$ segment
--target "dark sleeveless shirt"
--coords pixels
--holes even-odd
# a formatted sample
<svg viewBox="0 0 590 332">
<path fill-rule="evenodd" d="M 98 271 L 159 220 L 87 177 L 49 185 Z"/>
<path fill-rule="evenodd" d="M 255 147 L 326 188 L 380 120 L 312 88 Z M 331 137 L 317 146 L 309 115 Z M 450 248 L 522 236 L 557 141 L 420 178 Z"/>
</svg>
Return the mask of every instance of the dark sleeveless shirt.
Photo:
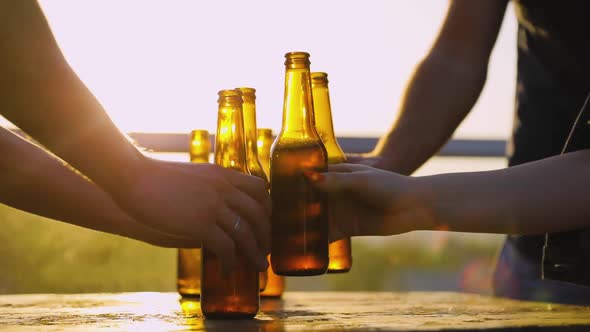
<svg viewBox="0 0 590 332">
<path fill-rule="evenodd" d="M 589 0 L 514 0 L 515 9 L 518 20 L 518 54 L 516 98 L 516 111 L 512 138 L 509 147 L 509 165 L 511 166 L 560 154 L 568 135 L 590 89 L 590 4 Z M 508 241 L 528 260 L 541 266 L 543 258 L 544 235 L 537 236 L 509 236 Z M 580 248 L 572 249 L 567 254 L 585 255 Z M 586 283 L 582 280 L 566 280 L 574 282 Z M 552 273 L 545 274 L 552 279 Z M 573 235 L 585 233 L 581 231 Z M 557 276 L 558 280 L 565 278 Z"/>
</svg>

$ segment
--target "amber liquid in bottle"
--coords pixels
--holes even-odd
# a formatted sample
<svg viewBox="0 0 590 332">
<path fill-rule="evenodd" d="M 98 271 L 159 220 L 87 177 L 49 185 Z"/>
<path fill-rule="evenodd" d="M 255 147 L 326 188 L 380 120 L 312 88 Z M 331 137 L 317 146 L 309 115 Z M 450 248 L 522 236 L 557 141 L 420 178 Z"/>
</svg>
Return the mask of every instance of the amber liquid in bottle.
<svg viewBox="0 0 590 332">
<path fill-rule="evenodd" d="M 242 98 L 243 102 L 242 106 L 244 123 L 244 130 L 246 145 L 247 168 L 251 175 L 258 177 L 268 183 L 268 179 L 259 160 L 258 154 L 257 137 L 256 114 L 256 110 L 255 101 L 256 97 L 254 88 L 242 87 L 237 89 L 242 93 Z M 267 285 L 268 277 L 268 271 L 260 272 L 259 281 L 260 291 L 264 291 Z"/>
<path fill-rule="evenodd" d="M 177 292 L 183 297 L 192 297 L 197 298 L 200 296 L 201 270 L 201 249 L 178 249 L 177 266 Z M 200 163 L 209 163 L 210 144 L 208 131 L 204 130 L 194 130 L 191 132 L 189 153 L 191 162 Z"/>
<path fill-rule="evenodd" d="M 328 164 L 338 164 L 346 161 L 346 157 L 338 143 L 334 132 L 331 111 L 331 107 L 329 95 L 328 82 L 327 74 L 322 72 L 312 72 L 311 76 L 315 121 L 316 130 L 322 139 L 328 153 Z M 341 273 L 348 272 L 352 266 L 352 251 L 350 238 L 344 238 L 329 244 L 329 260 L 328 273 Z"/>
<path fill-rule="evenodd" d="M 267 128 L 261 128 L 257 130 L 258 134 L 257 143 L 259 160 L 265 173 L 270 177 L 270 149 L 273 142 L 273 137 L 272 130 Z M 285 290 L 285 278 L 274 273 L 270 265 L 267 271 L 268 276 L 266 288 L 261 294 L 261 298 L 280 298 Z M 271 259 L 269 254 L 269 261 Z"/>
<path fill-rule="evenodd" d="M 286 53 L 285 93 L 282 128 L 271 149 L 271 156 L 272 238 L 271 260 L 272 268 L 276 274 L 286 276 L 307 276 L 324 274 L 328 267 L 328 203 L 325 194 L 316 189 L 307 181 L 304 172 L 308 171 L 323 172 L 327 171 L 327 152 L 313 124 L 313 104 L 309 65 L 309 54 L 301 52 Z"/>
<path fill-rule="evenodd" d="M 211 319 L 237 319 L 252 318 L 257 314 L 259 307 L 259 274 L 254 265 L 248 262 L 244 256 L 237 251 L 237 265 L 228 273 L 223 271 L 222 262 L 204 246 L 202 254 L 201 307 L 204 317 Z M 234 90 L 221 90 L 219 94 L 219 102 L 218 123 L 215 150 L 215 164 L 240 172 L 248 173 L 246 159 L 245 139 L 243 129 L 242 100 L 240 91 Z"/>
</svg>

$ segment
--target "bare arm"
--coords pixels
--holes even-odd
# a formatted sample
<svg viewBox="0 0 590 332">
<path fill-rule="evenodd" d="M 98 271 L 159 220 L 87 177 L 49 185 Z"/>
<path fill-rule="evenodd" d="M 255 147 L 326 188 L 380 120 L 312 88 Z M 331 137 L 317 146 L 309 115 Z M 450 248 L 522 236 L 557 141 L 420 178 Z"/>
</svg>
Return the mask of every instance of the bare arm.
<svg viewBox="0 0 590 332">
<path fill-rule="evenodd" d="M 10 1 L 0 1 L 0 74 L 0 107 L 3 115 L 54 153 L 100 185 L 114 191 L 127 184 L 145 159 L 114 125 L 99 103 L 72 70 L 64 58 L 36 1 L 32 0 Z"/>
<path fill-rule="evenodd" d="M 145 157 L 130 143 L 114 125 L 100 104 L 69 67 L 58 47 L 40 8 L 35 0 L 0 0 L 0 113 L 106 191 L 125 212 L 146 226 L 180 237 L 190 237 L 218 255 L 229 267 L 235 263 L 237 247 L 261 270 L 267 267 L 266 256 L 270 248 L 269 229 L 270 199 L 266 184 L 262 180 L 213 165 L 165 162 Z M 239 232 L 232 230 L 237 218 L 244 221 Z"/>
<path fill-rule="evenodd" d="M 79 175 L 61 161 L 47 153 L 42 149 L 6 130 L 0 127 L 0 155 L 4 156 L 0 161 L 0 202 L 21 210 L 83 227 L 115 234 L 132 238 L 156 245 L 168 247 L 199 247 L 200 243 L 187 238 L 173 236 L 157 231 L 137 222 L 123 212 L 101 188 Z"/>
<path fill-rule="evenodd" d="M 549 232 L 561 232 L 590 227 L 590 205 L 587 200 L 590 195 L 590 177 L 587 172 L 590 161 L 590 150 L 587 149 L 499 170 L 467 173 L 444 174 L 422 177 L 409 177 L 363 165 L 343 164 L 330 166 L 330 173 L 312 175 L 311 179 L 321 189 L 329 193 L 338 223 L 334 229 L 341 231 L 333 237 L 367 235 L 391 235 L 416 230 L 445 230 L 465 232 L 514 234 L 537 234 Z"/>
<path fill-rule="evenodd" d="M 550 232 L 560 232 L 590 227 L 590 205 L 588 199 L 590 192 L 590 178 L 587 171 L 590 164 L 590 150 L 582 150 L 500 170 L 481 172 L 450 174 L 425 177 L 418 180 L 424 184 L 427 205 L 433 207 L 437 225 L 443 225 L 454 231 L 516 234 L 536 234 Z"/>
<path fill-rule="evenodd" d="M 418 66 L 409 82 L 402 101 L 399 116 L 389 133 L 382 137 L 374 150 L 364 162 L 376 167 L 409 175 L 440 149 L 443 144 L 450 138 L 455 130 L 474 105 L 485 83 L 489 57 L 499 31 L 507 4 L 507 0 L 484 0 L 480 1 L 462 0 L 452 0 L 445 21 L 431 50 Z"/>
</svg>

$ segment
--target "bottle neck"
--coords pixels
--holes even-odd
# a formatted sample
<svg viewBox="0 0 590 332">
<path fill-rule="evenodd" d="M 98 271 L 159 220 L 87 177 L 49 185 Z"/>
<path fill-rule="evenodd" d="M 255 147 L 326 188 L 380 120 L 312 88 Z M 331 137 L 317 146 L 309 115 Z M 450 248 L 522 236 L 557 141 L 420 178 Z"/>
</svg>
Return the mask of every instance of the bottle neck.
<svg viewBox="0 0 590 332">
<path fill-rule="evenodd" d="M 328 88 L 327 84 L 312 84 L 313 99 L 314 105 L 315 126 L 318 133 L 321 138 L 328 153 L 328 157 L 329 163 L 345 162 L 345 155 L 338 143 L 336 139 L 333 127 L 333 123 L 331 113 L 331 107 Z"/>
<path fill-rule="evenodd" d="M 191 162 L 196 163 L 208 163 L 209 161 L 209 156 L 208 154 L 204 155 L 206 154 L 195 155 L 193 153 L 190 157 Z"/>
<path fill-rule="evenodd" d="M 246 146 L 246 155 L 248 168 L 251 174 L 263 178 L 263 180 L 267 180 L 262 166 L 259 160 L 257 142 L 256 110 L 254 102 L 248 101 L 242 104 L 244 123 L 244 130 Z"/>
<path fill-rule="evenodd" d="M 205 163 L 209 162 L 210 147 L 209 134 L 206 130 L 194 130 L 191 134 L 191 139 L 189 153 L 191 162 L 201 163 Z"/>
<path fill-rule="evenodd" d="M 308 136 L 316 138 L 317 134 L 314 127 L 313 108 L 313 100 L 311 90 L 311 83 L 309 67 L 303 69 L 287 67 L 285 78 L 285 94 L 283 110 L 283 118 L 281 136 L 299 136 L 304 137 Z"/>
<path fill-rule="evenodd" d="M 215 150 L 215 164 L 247 173 L 247 165 L 244 130 L 242 110 L 242 106 L 230 105 L 220 102 L 218 114 L 218 120 Z"/>
</svg>

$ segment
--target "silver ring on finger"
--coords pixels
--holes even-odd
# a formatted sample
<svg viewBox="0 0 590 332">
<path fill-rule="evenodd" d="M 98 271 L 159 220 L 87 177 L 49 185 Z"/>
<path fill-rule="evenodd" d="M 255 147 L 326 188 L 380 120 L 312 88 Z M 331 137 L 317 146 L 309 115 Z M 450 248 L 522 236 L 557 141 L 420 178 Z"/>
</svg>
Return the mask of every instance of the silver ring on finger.
<svg viewBox="0 0 590 332">
<path fill-rule="evenodd" d="M 236 216 L 235 221 L 233 227 L 233 231 L 236 232 L 240 229 L 241 216 L 240 218 L 240 216 Z"/>
</svg>

